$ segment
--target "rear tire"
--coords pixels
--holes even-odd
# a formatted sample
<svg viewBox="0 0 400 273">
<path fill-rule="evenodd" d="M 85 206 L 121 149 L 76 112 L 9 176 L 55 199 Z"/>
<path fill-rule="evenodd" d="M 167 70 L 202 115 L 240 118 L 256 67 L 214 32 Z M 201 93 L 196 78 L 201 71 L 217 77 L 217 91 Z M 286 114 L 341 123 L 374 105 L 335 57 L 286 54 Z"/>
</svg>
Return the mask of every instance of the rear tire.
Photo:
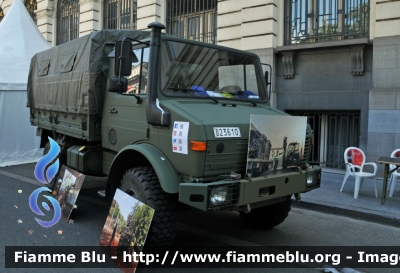
<svg viewBox="0 0 400 273">
<path fill-rule="evenodd" d="M 279 203 L 264 207 L 252 210 L 250 213 L 246 213 L 242 212 L 241 217 L 249 224 L 255 227 L 262 229 L 270 229 L 282 223 L 287 217 L 291 209 L 291 202 L 292 204 L 291 196 L 288 196 L 284 202 Z"/>
<path fill-rule="evenodd" d="M 175 226 L 174 215 L 177 203 L 173 196 L 163 191 L 158 178 L 154 170 L 151 166 L 141 166 L 132 168 L 125 173 L 121 182 L 120 190 L 121 190 L 137 199 L 155 210 L 153 218 L 146 241 L 146 245 L 153 246 L 165 246 L 172 245 L 175 237 Z"/>
</svg>

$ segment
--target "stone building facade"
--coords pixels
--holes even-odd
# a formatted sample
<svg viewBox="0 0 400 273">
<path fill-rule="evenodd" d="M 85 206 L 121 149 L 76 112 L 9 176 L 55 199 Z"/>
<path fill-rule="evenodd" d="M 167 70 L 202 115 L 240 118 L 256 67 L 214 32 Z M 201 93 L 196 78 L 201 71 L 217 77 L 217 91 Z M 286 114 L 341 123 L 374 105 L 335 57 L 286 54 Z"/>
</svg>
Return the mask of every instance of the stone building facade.
<svg viewBox="0 0 400 273">
<path fill-rule="evenodd" d="M 174 35 L 254 52 L 259 55 L 262 62 L 272 65 L 272 105 L 293 115 L 307 115 L 316 138 L 312 160 L 333 168 L 343 168 L 343 152 L 347 146 L 357 146 L 364 150 L 368 161 L 374 161 L 379 155 L 388 155 L 400 145 L 400 0 L 251 0 L 98 0 L 37 0 L 36 18 L 37 26 L 47 40 L 53 46 L 73 38 L 79 37 L 103 28 L 132 28 L 144 31 L 150 22 L 157 21 L 166 25 L 169 33 Z M 1 8 L 5 15 L 13 0 L 4 0 Z"/>
</svg>

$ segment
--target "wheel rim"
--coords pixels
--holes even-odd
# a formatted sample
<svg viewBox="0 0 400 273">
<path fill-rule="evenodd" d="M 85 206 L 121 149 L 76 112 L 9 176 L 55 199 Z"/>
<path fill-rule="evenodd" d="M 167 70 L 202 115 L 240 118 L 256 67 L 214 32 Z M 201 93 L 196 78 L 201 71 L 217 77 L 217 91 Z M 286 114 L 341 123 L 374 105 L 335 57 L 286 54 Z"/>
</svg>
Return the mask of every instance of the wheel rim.
<svg viewBox="0 0 400 273">
<path fill-rule="evenodd" d="M 137 200 L 137 196 L 138 197 L 136 192 L 132 188 L 128 188 L 126 191 L 127 194 L 131 196 L 136 198 Z"/>
</svg>

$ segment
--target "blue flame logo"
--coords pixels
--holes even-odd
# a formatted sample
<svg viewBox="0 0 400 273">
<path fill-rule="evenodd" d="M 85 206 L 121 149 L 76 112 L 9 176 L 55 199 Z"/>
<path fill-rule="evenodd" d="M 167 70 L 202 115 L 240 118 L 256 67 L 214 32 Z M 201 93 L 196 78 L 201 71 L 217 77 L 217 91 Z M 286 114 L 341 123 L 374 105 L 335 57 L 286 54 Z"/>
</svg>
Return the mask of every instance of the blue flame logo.
<svg viewBox="0 0 400 273">
<path fill-rule="evenodd" d="M 56 162 L 48 167 L 46 173 L 46 177 L 44 176 L 45 174 L 45 169 L 48 164 L 56 158 L 60 151 L 60 147 L 59 146 L 54 140 L 49 137 L 48 137 L 50 144 L 50 148 L 49 152 L 40 159 L 37 163 L 34 172 L 34 174 L 37 180 L 44 184 L 48 184 L 55 176 L 59 168 L 59 161 L 57 158 Z"/>
<path fill-rule="evenodd" d="M 50 221 L 43 221 L 37 218 L 34 219 L 42 226 L 46 228 L 50 227 L 54 225 L 60 220 L 61 216 L 61 209 L 57 200 L 50 196 L 43 196 L 46 198 L 50 201 L 54 209 L 54 216 L 52 220 Z M 50 192 L 52 191 L 48 188 L 46 187 L 42 187 L 37 189 L 30 195 L 29 200 L 29 205 L 31 209 L 34 213 L 38 215 L 43 216 L 45 215 L 40 209 L 37 204 L 37 200 L 39 195 L 42 191 L 46 191 Z M 42 202 L 42 207 L 49 212 L 50 208 L 46 202 Z"/>
<path fill-rule="evenodd" d="M 49 152 L 40 159 L 37 163 L 35 167 L 34 174 L 37 180 L 44 184 L 49 184 L 50 182 L 55 176 L 59 168 L 59 160 L 57 159 L 53 164 L 48 167 L 46 172 L 46 166 L 52 162 L 58 155 L 60 151 L 60 147 L 54 140 L 49 137 L 50 147 Z M 54 218 L 50 221 L 43 221 L 37 218 L 34 219 L 42 226 L 47 228 L 53 226 L 60 220 L 61 216 L 61 209 L 59 204 L 56 199 L 50 196 L 43 196 L 50 201 L 54 209 Z M 38 206 L 37 202 L 39 194 L 44 191 L 52 192 L 49 188 L 45 187 L 41 187 L 32 192 L 29 198 L 29 205 L 32 211 L 36 214 L 41 216 L 45 215 Z M 42 205 L 45 210 L 49 211 L 50 209 L 49 205 L 45 202 L 42 202 Z"/>
</svg>

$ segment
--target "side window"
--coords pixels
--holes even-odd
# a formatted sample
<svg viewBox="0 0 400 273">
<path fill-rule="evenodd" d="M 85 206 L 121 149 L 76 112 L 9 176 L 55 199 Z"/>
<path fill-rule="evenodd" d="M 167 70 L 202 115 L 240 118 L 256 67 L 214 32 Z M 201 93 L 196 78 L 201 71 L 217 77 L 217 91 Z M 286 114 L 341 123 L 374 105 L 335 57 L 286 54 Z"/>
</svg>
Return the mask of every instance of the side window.
<svg viewBox="0 0 400 273">
<path fill-rule="evenodd" d="M 138 49 L 134 49 L 134 52 L 137 58 L 138 62 L 134 62 L 132 65 L 132 72 L 128 79 L 128 90 L 126 94 L 146 94 L 148 64 L 149 54 L 149 48 L 140 48 Z"/>
</svg>

